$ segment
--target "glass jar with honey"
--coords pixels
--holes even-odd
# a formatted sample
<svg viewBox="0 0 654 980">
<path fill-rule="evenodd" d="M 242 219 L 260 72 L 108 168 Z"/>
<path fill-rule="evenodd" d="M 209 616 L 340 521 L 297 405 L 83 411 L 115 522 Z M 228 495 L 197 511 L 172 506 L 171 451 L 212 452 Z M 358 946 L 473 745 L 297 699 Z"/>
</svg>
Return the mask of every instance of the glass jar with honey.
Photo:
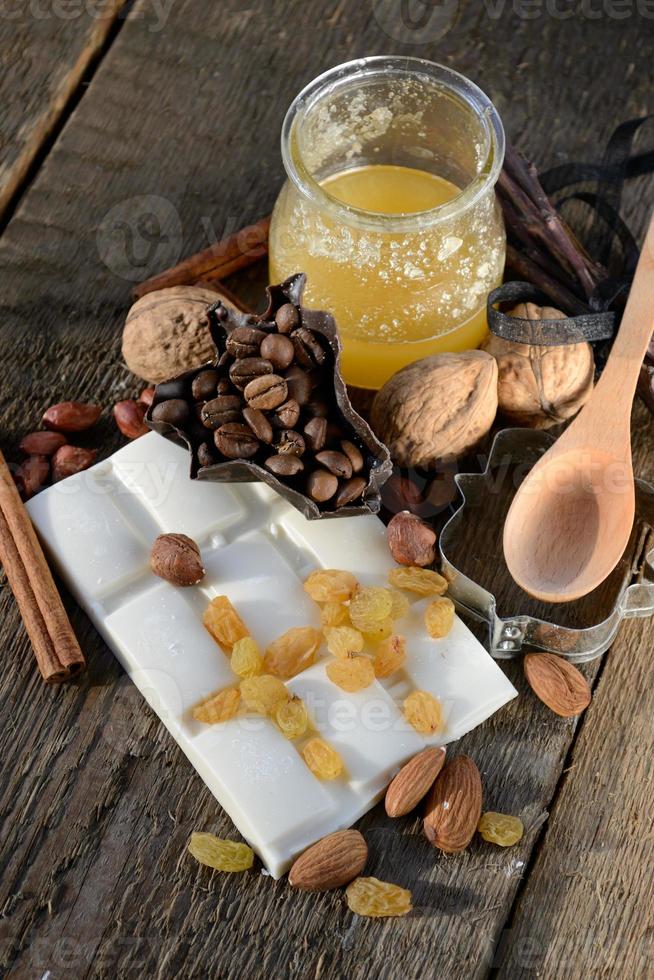
<svg viewBox="0 0 654 980">
<path fill-rule="evenodd" d="M 342 370 L 348 384 L 377 389 L 402 366 L 429 354 L 477 347 L 487 331 L 485 308 L 487 293 L 501 282 L 505 256 L 505 232 L 494 190 L 504 156 L 504 132 L 495 108 L 479 87 L 452 70 L 418 58 L 373 57 L 341 65 L 318 77 L 299 94 L 287 113 L 282 130 L 282 155 L 288 178 L 275 205 L 269 236 L 271 282 L 278 282 L 299 270 L 307 273 L 306 306 L 328 310 L 335 316 L 344 346 Z"/>
</svg>

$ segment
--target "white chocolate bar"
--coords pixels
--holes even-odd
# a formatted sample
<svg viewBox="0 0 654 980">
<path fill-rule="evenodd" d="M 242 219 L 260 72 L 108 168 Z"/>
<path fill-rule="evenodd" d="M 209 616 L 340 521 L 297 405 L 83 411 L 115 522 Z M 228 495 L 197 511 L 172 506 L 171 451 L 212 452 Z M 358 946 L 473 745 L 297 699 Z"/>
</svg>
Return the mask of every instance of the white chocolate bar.
<svg viewBox="0 0 654 980">
<path fill-rule="evenodd" d="M 314 728 L 341 754 L 347 775 L 330 782 L 319 781 L 305 765 L 297 744 L 286 739 L 270 720 L 255 716 L 239 717 L 212 727 L 192 719 L 192 707 L 219 688 L 236 683 L 228 659 L 202 625 L 203 610 L 214 595 L 227 594 L 262 649 L 291 626 L 320 625 L 318 608 L 303 591 L 302 581 L 318 566 L 351 570 L 363 585 L 384 584 L 392 564 L 382 522 L 374 516 L 310 521 L 264 484 L 216 484 L 188 480 L 188 453 L 153 433 L 126 446 L 109 459 L 42 492 L 27 505 L 33 522 L 66 584 L 217 799 L 274 877 L 279 877 L 301 851 L 327 833 L 350 826 L 376 802 L 399 767 L 427 744 L 443 744 L 463 736 L 517 694 L 501 670 L 458 617 L 447 639 L 429 639 L 422 619 L 427 600 L 417 601 L 396 629 L 407 638 L 408 660 L 403 670 L 355 694 L 344 693 L 325 675 L 326 650 L 316 664 L 287 682 L 288 688 L 305 700 Z M 200 585 L 182 590 L 155 577 L 149 569 L 149 551 L 157 534 L 176 531 L 192 536 L 201 548 L 207 574 Z M 406 724 L 401 711 L 403 698 L 416 687 L 433 693 L 445 707 L 446 730 L 427 740 Z"/>
</svg>

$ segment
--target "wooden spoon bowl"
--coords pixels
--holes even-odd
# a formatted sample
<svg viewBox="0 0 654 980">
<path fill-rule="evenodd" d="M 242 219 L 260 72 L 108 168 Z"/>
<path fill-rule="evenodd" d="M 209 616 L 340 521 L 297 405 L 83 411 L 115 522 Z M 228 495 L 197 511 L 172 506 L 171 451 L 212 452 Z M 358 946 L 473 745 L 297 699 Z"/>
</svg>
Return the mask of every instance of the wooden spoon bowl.
<svg viewBox="0 0 654 980">
<path fill-rule="evenodd" d="M 605 368 L 593 394 L 581 413 L 527 476 L 514 498 L 505 523 L 503 545 L 507 566 L 516 583 L 533 596 L 551 602 L 568 602 L 587 594 L 603 582 L 620 560 L 630 535 L 635 515 L 635 492 L 631 457 L 630 428 L 631 408 L 641 363 L 654 329 L 654 218 L 649 228 L 620 329 Z"/>
</svg>

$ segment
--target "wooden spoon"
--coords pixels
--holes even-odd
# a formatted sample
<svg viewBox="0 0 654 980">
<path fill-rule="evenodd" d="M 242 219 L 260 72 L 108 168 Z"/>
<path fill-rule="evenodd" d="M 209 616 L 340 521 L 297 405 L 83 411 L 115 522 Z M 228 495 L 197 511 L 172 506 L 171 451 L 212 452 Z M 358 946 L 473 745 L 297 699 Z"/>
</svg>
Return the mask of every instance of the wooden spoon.
<svg viewBox="0 0 654 980">
<path fill-rule="evenodd" d="M 622 557 L 631 533 L 635 512 L 635 496 L 630 437 L 631 408 L 640 367 L 654 329 L 654 221 L 652 217 L 622 322 L 605 368 L 588 402 L 577 418 L 533 468 L 517 491 L 504 524 L 503 546 L 507 566 L 516 583 L 534 597 L 551 602 L 567 602 L 587 594 L 604 581 Z"/>
</svg>

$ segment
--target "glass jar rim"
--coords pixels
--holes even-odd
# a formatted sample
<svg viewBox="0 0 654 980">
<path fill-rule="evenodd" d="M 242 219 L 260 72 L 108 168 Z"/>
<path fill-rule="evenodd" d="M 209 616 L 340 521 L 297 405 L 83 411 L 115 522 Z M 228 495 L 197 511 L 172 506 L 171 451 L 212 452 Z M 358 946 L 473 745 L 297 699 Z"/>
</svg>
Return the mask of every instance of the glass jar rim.
<svg viewBox="0 0 654 980">
<path fill-rule="evenodd" d="M 504 160 L 505 136 L 500 116 L 490 99 L 476 84 L 460 73 L 438 63 L 414 57 L 381 55 L 358 59 L 340 64 L 320 74 L 301 90 L 291 104 L 283 121 L 281 137 L 282 160 L 288 177 L 302 194 L 323 210 L 333 213 L 337 221 L 345 219 L 358 226 L 384 232 L 415 231 L 458 215 L 472 206 L 496 183 Z M 424 75 L 437 82 L 464 101 L 482 122 L 488 137 L 488 152 L 479 173 L 449 201 L 426 210 L 407 214 L 392 214 L 368 211 L 346 204 L 327 192 L 304 165 L 299 148 L 293 153 L 297 123 L 322 97 L 357 78 L 363 79 L 388 72 L 413 77 Z"/>
</svg>

